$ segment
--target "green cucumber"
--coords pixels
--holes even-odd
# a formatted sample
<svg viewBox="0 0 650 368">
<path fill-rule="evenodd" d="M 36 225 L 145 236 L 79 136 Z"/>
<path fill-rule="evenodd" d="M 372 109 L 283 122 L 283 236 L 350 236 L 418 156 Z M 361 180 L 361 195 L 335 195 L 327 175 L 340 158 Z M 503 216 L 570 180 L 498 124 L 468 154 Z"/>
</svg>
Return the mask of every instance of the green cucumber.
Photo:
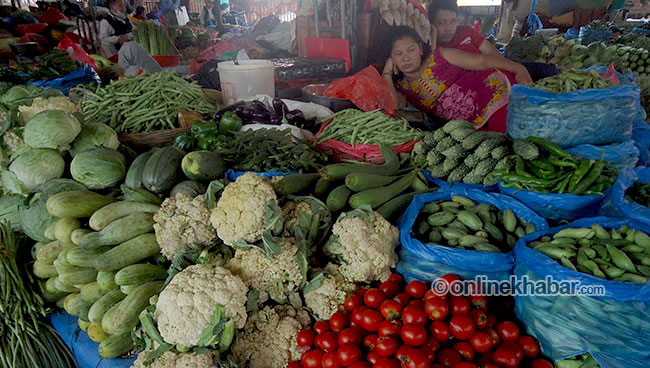
<svg viewBox="0 0 650 368">
<path fill-rule="evenodd" d="M 146 233 L 152 232 L 154 223 L 153 214 L 142 212 L 137 212 L 130 215 L 118 219 L 112 222 L 101 230 L 102 231 L 86 234 L 81 240 L 79 246 L 84 249 L 95 249 L 106 246 L 116 245 L 127 241 Z"/>
<path fill-rule="evenodd" d="M 333 189 L 329 194 L 326 200 L 326 203 L 329 210 L 333 212 L 339 211 L 345 207 L 352 192 L 347 188 L 347 186 L 343 184 Z"/>
<path fill-rule="evenodd" d="M 155 213 L 159 210 L 160 206 L 155 204 L 131 201 L 121 201 L 119 202 L 115 202 L 103 207 L 95 212 L 89 219 L 89 226 L 96 231 L 100 231 L 116 220 L 135 213 Z"/>
<path fill-rule="evenodd" d="M 366 190 L 385 186 L 397 180 L 399 177 L 374 174 L 362 173 L 351 173 L 345 177 L 345 183 L 347 187 L 351 190 L 355 192 L 360 192 Z"/>
<path fill-rule="evenodd" d="M 316 180 L 320 179 L 320 174 L 292 174 L 284 176 L 276 183 L 275 188 L 276 192 L 281 195 L 286 196 L 299 193 L 304 191 L 308 189 L 312 184 Z"/>
<path fill-rule="evenodd" d="M 386 186 L 365 190 L 352 195 L 348 201 L 351 207 L 355 209 L 368 204 L 374 210 L 391 199 L 397 196 L 409 188 L 418 175 L 413 171 L 394 182 Z"/>
</svg>

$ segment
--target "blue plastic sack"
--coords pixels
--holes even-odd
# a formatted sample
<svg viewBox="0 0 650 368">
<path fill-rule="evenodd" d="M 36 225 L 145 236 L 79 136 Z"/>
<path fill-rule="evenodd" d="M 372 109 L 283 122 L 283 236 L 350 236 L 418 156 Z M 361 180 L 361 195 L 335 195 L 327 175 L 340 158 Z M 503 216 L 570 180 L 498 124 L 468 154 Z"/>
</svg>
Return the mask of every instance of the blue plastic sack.
<svg viewBox="0 0 650 368">
<path fill-rule="evenodd" d="M 539 215 L 548 220 L 555 221 L 574 221 L 581 218 L 597 216 L 602 201 L 611 190 L 611 187 L 601 195 L 583 195 L 567 194 L 541 193 L 505 187 L 500 182 L 499 187 L 500 192 L 516 199 Z"/>
<path fill-rule="evenodd" d="M 507 134 L 513 138 L 526 138 L 530 136 L 543 138 L 564 147 L 570 147 L 582 144 L 594 144 L 599 145 L 623 142 L 632 138 L 633 125 L 637 116 L 637 106 L 640 100 L 640 88 L 635 85 L 620 85 L 608 88 L 581 90 L 559 94 L 515 84 L 509 98 L 507 122 Z"/>
<path fill-rule="evenodd" d="M 266 171 L 268 172 L 256 173 L 259 176 L 270 179 L 270 178 L 278 176 L 284 176 L 299 173 L 297 172 L 288 172 L 270 171 Z M 228 169 L 225 174 L 226 179 L 230 181 L 235 181 L 239 177 L 248 172 L 244 171 L 236 171 L 232 169 Z"/>
<path fill-rule="evenodd" d="M 618 228 L 626 224 L 631 228 L 650 233 L 650 226 L 627 220 L 599 217 L 583 219 L 568 225 L 530 234 L 519 240 L 515 249 L 516 264 L 514 272 L 518 280 L 527 275 L 530 281 L 542 280 L 550 276 L 556 281 L 570 281 L 579 282 L 583 286 L 593 286 L 604 287 L 604 296 L 563 296 L 515 295 L 515 311 L 517 316 L 526 327 L 527 333 L 538 339 L 543 354 L 555 360 L 560 360 L 586 352 L 590 352 L 603 368 L 646 368 L 650 366 L 650 350 L 647 345 L 650 340 L 650 283 L 643 284 L 609 281 L 563 267 L 556 261 L 526 246 L 527 243 L 546 235 L 552 235 L 565 228 L 576 227 L 589 227 L 593 224 L 598 224 L 607 229 Z"/>
<path fill-rule="evenodd" d="M 130 368 L 134 362 L 136 358 L 107 359 L 100 356 L 98 351 L 99 343 L 92 341 L 86 332 L 82 331 L 78 326 L 77 317 L 72 316 L 62 310 L 48 315 L 50 322 L 65 343 L 71 350 L 79 368 Z"/>
<path fill-rule="evenodd" d="M 594 42 L 608 41 L 612 36 L 612 31 L 594 29 L 590 29 L 586 27 L 581 27 L 579 33 L 579 39 L 583 45 L 588 45 Z"/>
<path fill-rule="evenodd" d="M 634 125 L 633 134 L 633 139 L 640 153 L 639 158 L 639 166 L 646 166 L 650 165 L 650 124 L 645 123 L 645 121 L 640 121 Z"/>
<path fill-rule="evenodd" d="M 100 78 L 94 69 L 89 64 L 84 64 L 82 68 L 72 72 L 63 77 L 46 81 L 42 80 L 29 82 L 26 85 L 40 87 L 47 89 L 57 89 L 67 96 L 70 89 L 76 87 L 81 84 L 84 85 L 88 85 L 94 83 L 99 86 L 100 82 Z"/>
<path fill-rule="evenodd" d="M 634 34 L 645 36 L 650 36 L 650 30 L 645 29 L 636 27 L 633 29 L 632 29 L 631 33 Z"/>
<path fill-rule="evenodd" d="M 621 84 L 627 84 L 634 83 L 634 77 L 635 79 L 634 73 L 630 72 L 631 73 L 621 73 L 617 71 L 615 73 Z M 609 65 L 605 66 L 601 65 L 594 65 L 590 67 L 583 70 L 587 71 L 596 70 L 602 77 L 607 73 L 609 69 Z"/>
<path fill-rule="evenodd" d="M 644 206 L 638 203 L 632 201 L 628 201 L 625 197 L 625 193 L 635 182 L 644 183 L 650 183 L 650 168 L 639 168 L 637 169 L 625 169 L 620 171 L 616 181 L 613 186 L 611 191 L 603 201 L 599 214 L 605 216 L 630 219 L 646 224 L 650 227 L 650 208 Z"/>
<path fill-rule="evenodd" d="M 433 184 L 441 188 L 445 188 L 454 187 L 462 188 L 479 190 L 487 192 L 494 192 L 498 191 L 498 185 L 490 186 L 486 186 L 477 184 L 455 183 L 449 184 L 448 182 L 438 178 L 433 177 L 427 170 L 423 170 L 422 172 L 425 177 L 429 183 Z"/>
<path fill-rule="evenodd" d="M 539 229 L 546 229 L 548 225 L 545 220 L 523 205 L 512 198 L 496 193 L 486 193 L 481 191 L 455 187 L 440 189 L 434 192 L 416 195 L 399 221 L 400 237 L 401 242 L 400 259 L 397 265 L 397 272 L 401 273 L 410 279 L 417 279 L 429 282 L 447 273 L 453 273 L 464 279 L 473 279 L 479 275 L 485 275 L 492 280 L 506 280 L 511 276 L 514 263 L 513 253 L 482 252 L 459 249 L 451 247 L 433 244 L 424 244 L 411 236 L 411 231 L 418 216 L 423 206 L 428 203 L 440 200 L 451 200 L 453 195 L 461 195 L 473 200 L 477 203 L 489 203 L 502 210 L 511 209 L 517 217 L 535 225 Z"/>
<path fill-rule="evenodd" d="M 565 34 L 565 38 L 568 40 L 578 39 L 579 37 L 579 31 L 577 28 L 573 28 L 573 27 L 567 30 Z"/>
<path fill-rule="evenodd" d="M 619 169 L 626 168 L 632 168 L 636 167 L 639 160 L 639 150 L 635 141 L 633 140 L 629 140 L 625 142 L 617 145 L 610 145 L 598 146 L 585 144 L 566 149 L 567 152 L 576 157 L 588 159 L 599 160 L 602 158 L 613 166 Z"/>
</svg>

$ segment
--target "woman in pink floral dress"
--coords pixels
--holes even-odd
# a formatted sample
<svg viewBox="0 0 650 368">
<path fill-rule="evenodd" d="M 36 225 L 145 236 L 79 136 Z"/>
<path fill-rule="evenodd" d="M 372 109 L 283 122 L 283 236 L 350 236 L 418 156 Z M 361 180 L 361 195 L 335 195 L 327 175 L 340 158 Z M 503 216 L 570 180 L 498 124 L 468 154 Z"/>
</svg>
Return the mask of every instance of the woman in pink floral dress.
<svg viewBox="0 0 650 368">
<path fill-rule="evenodd" d="M 431 114 L 438 119 L 445 121 L 459 119 L 473 122 L 477 129 L 486 126 L 487 130 L 505 132 L 505 120 L 511 85 L 516 82 L 526 84 L 531 82 L 531 77 L 523 66 L 501 57 L 467 53 L 456 49 L 438 48 L 433 52 L 427 54 L 426 50 L 427 46 L 421 42 L 416 32 L 408 27 L 397 27 L 392 34 L 391 56 L 386 63 L 382 75 L 386 79 L 399 107 L 404 106 L 407 101 L 422 111 Z"/>
</svg>

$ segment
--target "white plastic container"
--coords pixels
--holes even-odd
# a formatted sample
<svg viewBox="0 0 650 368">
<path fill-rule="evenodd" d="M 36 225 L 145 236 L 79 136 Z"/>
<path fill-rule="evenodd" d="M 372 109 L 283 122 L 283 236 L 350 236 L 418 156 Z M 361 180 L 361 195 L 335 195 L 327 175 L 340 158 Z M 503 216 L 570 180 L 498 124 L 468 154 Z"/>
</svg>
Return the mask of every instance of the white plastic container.
<svg viewBox="0 0 650 368">
<path fill-rule="evenodd" d="M 232 61 L 227 61 L 218 63 L 218 70 L 222 89 L 223 101 L 227 106 L 245 98 L 254 96 L 260 94 L 264 94 L 275 97 L 275 83 L 274 64 L 268 60 L 240 60 L 238 66 Z"/>
</svg>

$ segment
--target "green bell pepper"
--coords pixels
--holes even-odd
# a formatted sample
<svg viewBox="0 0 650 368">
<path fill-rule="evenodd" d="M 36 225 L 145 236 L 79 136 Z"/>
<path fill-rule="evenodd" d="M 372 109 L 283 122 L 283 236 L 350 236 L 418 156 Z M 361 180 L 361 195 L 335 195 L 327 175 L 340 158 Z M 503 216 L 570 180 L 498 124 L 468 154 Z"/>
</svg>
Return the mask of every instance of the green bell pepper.
<svg viewBox="0 0 650 368">
<path fill-rule="evenodd" d="M 219 127 L 218 129 L 220 133 L 227 133 L 240 130 L 243 124 L 243 120 L 234 112 L 230 111 L 226 111 L 223 115 L 219 123 Z"/>
<path fill-rule="evenodd" d="M 191 151 L 194 147 L 196 143 L 195 139 L 190 132 L 185 132 L 187 133 L 182 133 L 176 136 L 172 145 L 182 150 L 187 152 Z"/>
</svg>

